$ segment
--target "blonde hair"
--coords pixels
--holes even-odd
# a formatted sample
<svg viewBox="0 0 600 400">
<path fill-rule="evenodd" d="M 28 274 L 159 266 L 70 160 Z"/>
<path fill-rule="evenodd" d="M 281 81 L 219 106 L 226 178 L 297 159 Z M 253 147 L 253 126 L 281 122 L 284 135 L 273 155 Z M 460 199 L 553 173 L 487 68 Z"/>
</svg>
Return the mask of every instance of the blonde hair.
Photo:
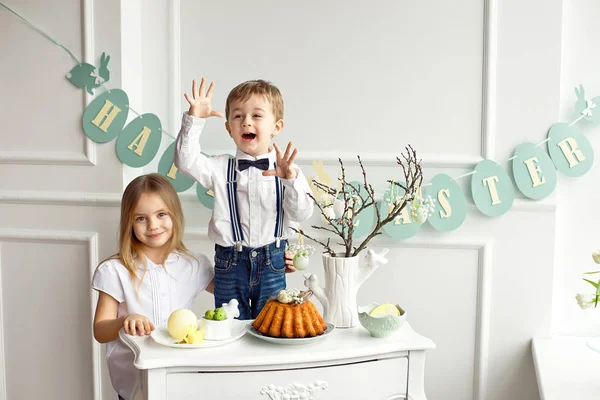
<svg viewBox="0 0 600 400">
<path fill-rule="evenodd" d="M 260 80 L 249 80 L 238 85 L 231 90 L 226 100 L 226 107 L 225 111 L 227 121 L 229 121 L 229 117 L 230 105 L 237 100 L 243 102 L 248 100 L 253 95 L 260 95 L 265 97 L 267 101 L 271 104 L 274 116 L 276 121 L 283 119 L 284 109 L 283 98 L 278 88 L 270 82 L 258 79 Z"/>
<path fill-rule="evenodd" d="M 156 194 L 164 201 L 173 224 L 171 237 L 167 243 L 167 250 L 164 254 L 165 258 L 175 250 L 185 254 L 190 255 L 182 240 L 184 228 L 184 218 L 181 204 L 177 193 L 169 181 L 163 175 L 153 173 L 137 177 L 129 183 L 122 195 L 119 232 L 119 252 L 107 259 L 118 259 L 129 272 L 134 282 L 141 283 L 144 277 L 138 278 L 137 272 L 141 264 L 145 262 L 142 249 L 142 242 L 136 237 L 133 229 L 134 217 L 134 211 L 137 206 L 142 195 L 146 193 Z"/>
</svg>

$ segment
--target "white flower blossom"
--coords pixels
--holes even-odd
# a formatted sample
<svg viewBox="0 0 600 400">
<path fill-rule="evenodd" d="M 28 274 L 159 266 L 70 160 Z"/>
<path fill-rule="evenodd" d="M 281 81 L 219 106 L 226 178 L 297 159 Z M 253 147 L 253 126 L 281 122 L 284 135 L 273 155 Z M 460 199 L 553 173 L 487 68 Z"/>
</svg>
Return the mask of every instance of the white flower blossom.
<svg viewBox="0 0 600 400">
<path fill-rule="evenodd" d="M 600 264 L 600 250 L 597 250 L 592 253 L 592 257 L 594 261 L 596 264 Z"/>
<path fill-rule="evenodd" d="M 583 294 L 579 293 L 575 296 L 577 301 L 577 302 L 580 307 L 585 310 L 593 306 L 595 302 L 595 295 Z"/>
</svg>

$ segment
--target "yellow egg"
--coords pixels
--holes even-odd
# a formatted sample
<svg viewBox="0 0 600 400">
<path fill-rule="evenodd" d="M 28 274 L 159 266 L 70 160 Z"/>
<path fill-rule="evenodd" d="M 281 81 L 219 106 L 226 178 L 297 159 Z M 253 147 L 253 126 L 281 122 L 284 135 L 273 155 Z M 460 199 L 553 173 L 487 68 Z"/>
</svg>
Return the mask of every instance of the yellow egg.
<svg viewBox="0 0 600 400">
<path fill-rule="evenodd" d="M 172 312 L 168 320 L 167 326 L 169 334 L 174 338 L 178 340 L 183 340 L 190 331 L 195 331 L 198 326 L 198 321 L 196 315 L 191 310 L 187 309 L 179 309 Z"/>
<path fill-rule="evenodd" d="M 375 307 L 369 314 L 369 315 L 374 317 L 377 316 L 391 315 L 396 316 L 400 316 L 400 312 L 399 310 L 394 304 L 386 303 Z"/>
</svg>

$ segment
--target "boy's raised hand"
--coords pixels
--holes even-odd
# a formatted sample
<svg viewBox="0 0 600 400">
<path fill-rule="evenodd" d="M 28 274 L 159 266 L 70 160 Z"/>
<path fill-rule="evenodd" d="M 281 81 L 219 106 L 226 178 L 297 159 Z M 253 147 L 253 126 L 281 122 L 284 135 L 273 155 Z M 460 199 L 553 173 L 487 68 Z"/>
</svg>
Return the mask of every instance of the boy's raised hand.
<svg viewBox="0 0 600 400">
<path fill-rule="evenodd" d="M 211 82 L 207 91 L 205 92 L 206 79 L 202 76 L 199 89 L 196 80 L 193 80 L 192 85 L 192 93 L 191 98 L 186 92 L 184 96 L 190 105 L 189 114 L 198 118 L 207 118 L 213 116 L 222 118 L 224 117 L 222 113 L 211 108 L 212 93 L 214 88 L 214 82 Z"/>
<path fill-rule="evenodd" d="M 276 169 L 268 170 L 263 172 L 263 176 L 277 176 L 284 179 L 294 179 L 297 175 L 296 169 L 292 166 L 297 154 L 298 150 L 296 149 L 292 149 L 292 142 L 289 142 L 283 155 L 280 148 L 275 144 L 272 144 L 276 152 Z"/>
</svg>

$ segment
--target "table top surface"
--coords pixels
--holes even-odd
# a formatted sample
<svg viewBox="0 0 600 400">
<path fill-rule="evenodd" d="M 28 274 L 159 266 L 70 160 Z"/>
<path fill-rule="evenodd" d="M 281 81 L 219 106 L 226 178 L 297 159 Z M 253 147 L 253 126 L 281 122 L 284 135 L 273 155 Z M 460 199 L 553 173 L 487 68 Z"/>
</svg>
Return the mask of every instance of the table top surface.
<svg viewBox="0 0 600 400">
<path fill-rule="evenodd" d="M 600 338 L 556 336 L 551 338 L 533 338 L 532 343 L 532 350 L 540 394 L 543 400 L 575 399 L 579 400 L 600 399 L 600 352 L 596 351 L 589 347 L 588 340 L 594 340 L 600 342 Z"/>
<path fill-rule="evenodd" d="M 120 331 L 120 338 L 133 352 L 135 356 L 134 365 L 139 369 L 149 369 L 171 367 L 225 367 L 229 368 L 238 366 L 251 367 L 303 364 L 345 360 L 358 360 L 375 356 L 388 357 L 394 353 L 431 349 L 435 349 L 435 344 L 429 339 L 416 333 L 406 322 L 398 331 L 388 338 L 374 338 L 361 326 L 350 328 L 337 328 L 321 340 L 301 345 L 284 345 L 264 341 L 247 333 L 238 340 L 219 347 L 191 349 L 169 347 L 159 344 L 150 336 L 132 336 Z M 236 324 L 248 324 L 252 321 L 242 321 L 235 320 Z"/>
</svg>

